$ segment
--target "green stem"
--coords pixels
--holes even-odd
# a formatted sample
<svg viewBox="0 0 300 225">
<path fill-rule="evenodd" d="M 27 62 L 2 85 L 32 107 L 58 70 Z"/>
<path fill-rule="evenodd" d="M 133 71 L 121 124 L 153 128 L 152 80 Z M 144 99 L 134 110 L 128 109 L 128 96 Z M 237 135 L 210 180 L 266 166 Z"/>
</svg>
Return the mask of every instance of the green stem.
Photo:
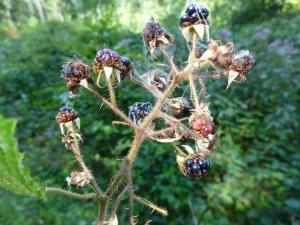
<svg viewBox="0 0 300 225">
<path fill-rule="evenodd" d="M 46 189 L 46 193 L 49 194 L 55 194 L 65 196 L 71 198 L 82 200 L 85 200 L 96 199 L 96 195 L 97 196 L 95 193 L 85 194 L 79 194 L 64 190 L 64 189 L 52 187 L 47 187 Z"/>
<path fill-rule="evenodd" d="M 112 84 L 112 80 L 111 76 L 108 80 L 108 86 L 110 97 L 111 105 L 112 103 L 113 107 L 116 107 L 116 100 L 115 91 Z"/>
</svg>

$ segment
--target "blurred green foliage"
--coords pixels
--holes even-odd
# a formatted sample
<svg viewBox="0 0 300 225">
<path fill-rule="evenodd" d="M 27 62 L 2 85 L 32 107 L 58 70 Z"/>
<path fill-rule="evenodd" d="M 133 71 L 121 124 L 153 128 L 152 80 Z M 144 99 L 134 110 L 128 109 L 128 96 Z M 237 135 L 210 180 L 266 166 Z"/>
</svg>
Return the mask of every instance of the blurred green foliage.
<svg viewBox="0 0 300 225">
<path fill-rule="evenodd" d="M 222 40 L 234 40 L 238 49 L 247 48 L 255 54 L 256 62 L 254 68 L 244 84 L 235 84 L 226 92 L 226 80 L 207 81 L 211 110 L 214 115 L 219 137 L 215 151 L 210 158 L 212 162 L 211 174 L 206 178 L 197 182 L 189 180 L 180 173 L 172 150 L 168 145 L 145 143 L 134 166 L 134 180 L 137 194 L 169 209 L 169 216 L 165 218 L 154 214 L 137 203 L 136 208 L 141 223 L 150 218 L 154 224 L 284 224 L 298 224 L 300 216 L 300 192 L 299 113 L 300 91 L 299 74 L 300 42 L 299 29 L 300 17 L 286 10 L 288 3 L 278 8 L 276 1 L 238 1 L 229 8 L 229 1 L 218 0 L 214 3 L 207 2 L 211 7 L 213 37 Z M 33 175 L 38 175 L 45 185 L 68 188 L 65 179 L 76 166 L 71 155 L 60 142 L 59 128 L 54 118 L 59 108 L 65 104 L 74 106 L 80 113 L 84 135 L 83 153 L 88 164 L 94 172 L 100 184 L 105 185 L 121 165 L 120 158 L 126 154 L 131 142 L 132 132 L 124 127 L 112 127 L 111 120 L 117 119 L 106 107 L 82 90 L 78 98 L 70 99 L 59 73 L 62 64 L 71 57 L 76 56 L 91 64 L 96 51 L 103 47 L 109 47 L 133 59 L 140 74 L 154 64 L 142 65 L 147 59 L 139 33 L 135 30 L 145 23 L 138 9 L 147 9 L 142 0 L 129 2 L 127 15 L 123 6 L 120 13 L 117 9 L 128 1 L 114 1 L 101 4 L 97 1 L 79 1 L 78 5 L 74 5 L 74 1 L 58 1 L 60 11 L 51 10 L 51 1 L 45 1 L 44 8 L 47 21 L 40 24 L 36 9 L 32 15 L 35 19 L 29 19 L 25 12 L 18 12 L 26 7 L 12 10 L 11 24 L 4 22 L 8 17 L 2 16 L 0 51 L 0 115 L 18 118 L 17 136 L 20 143 L 20 148 L 25 154 L 25 165 L 31 168 Z M 0 224 L 10 225 L 57 224 L 91 224 L 96 214 L 96 205 L 91 202 L 80 202 L 52 195 L 44 202 L 33 198 L 17 196 L 1 190 Z M 187 53 L 176 19 L 184 6 L 183 2 L 172 2 L 165 0 L 158 6 L 156 1 L 144 1 L 154 6 L 148 14 L 162 21 L 175 36 L 178 47 L 175 54 L 177 62 L 185 62 Z M 127 113 L 127 107 L 137 101 L 154 101 L 151 97 L 133 83 L 123 82 L 117 91 L 120 107 Z M 126 224 L 127 209 L 122 207 L 119 224 Z M 139 18 L 133 30 L 128 28 L 133 22 L 121 20 L 126 17 Z M 240 19 L 235 12 L 251 12 L 248 19 Z M 276 14 L 266 12 L 264 4 L 271 9 L 276 6 Z M 55 12 L 62 12 L 64 18 L 55 17 Z M 235 33 L 228 31 L 236 24 Z M 1 11 L 1 15 L 7 15 L 6 11 Z M 104 88 L 100 93 L 107 95 Z M 158 15 L 152 12 L 166 12 Z M 21 5 L 27 2 L 19 1 Z"/>
</svg>

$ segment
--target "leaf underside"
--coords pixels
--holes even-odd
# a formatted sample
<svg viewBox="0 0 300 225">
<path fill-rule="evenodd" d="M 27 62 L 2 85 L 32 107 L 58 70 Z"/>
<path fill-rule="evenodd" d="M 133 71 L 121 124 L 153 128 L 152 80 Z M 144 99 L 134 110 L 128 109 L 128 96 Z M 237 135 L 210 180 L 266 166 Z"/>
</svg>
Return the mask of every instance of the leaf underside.
<svg viewBox="0 0 300 225">
<path fill-rule="evenodd" d="M 14 137 L 14 133 L 17 122 L 15 119 L 4 119 L 0 114 L 0 187 L 21 195 L 34 196 L 41 198 L 45 197 L 44 196 L 44 188 L 39 186 L 38 177 L 30 177 L 29 169 L 25 167 L 22 163 L 23 159 L 23 154 L 18 151 L 18 144 L 16 138 Z"/>
</svg>

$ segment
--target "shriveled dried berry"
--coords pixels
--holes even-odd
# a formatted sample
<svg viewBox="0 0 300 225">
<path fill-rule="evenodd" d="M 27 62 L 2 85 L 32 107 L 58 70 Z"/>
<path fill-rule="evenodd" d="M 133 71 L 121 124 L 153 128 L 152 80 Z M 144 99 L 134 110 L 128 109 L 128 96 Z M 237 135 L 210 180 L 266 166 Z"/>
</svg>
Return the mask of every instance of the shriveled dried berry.
<svg viewBox="0 0 300 225">
<path fill-rule="evenodd" d="M 77 188 L 82 187 L 83 187 L 88 184 L 89 184 L 92 178 L 92 176 L 89 171 L 86 171 L 82 172 L 72 172 L 71 175 L 68 180 L 70 185 L 71 185 Z"/>
<path fill-rule="evenodd" d="M 152 104 L 147 102 L 147 103 L 142 102 L 138 102 L 133 105 L 129 107 L 129 111 L 128 115 L 130 119 L 131 119 L 137 124 L 141 124 L 144 119 L 147 115 L 149 115 L 153 108 Z"/>
<path fill-rule="evenodd" d="M 173 39 L 171 35 L 157 22 L 153 21 L 147 23 L 143 30 L 143 38 L 146 45 L 150 48 L 150 52 L 152 52 L 155 48 L 160 46 L 160 44 L 169 44 L 171 43 Z"/>
<path fill-rule="evenodd" d="M 57 122 L 60 123 L 66 123 L 72 121 L 74 121 L 77 117 L 78 119 L 78 113 L 73 109 L 69 107 L 65 106 L 63 107 L 62 107 L 56 117 Z"/>
<path fill-rule="evenodd" d="M 84 64 L 81 60 L 75 59 L 63 65 L 61 72 L 61 76 L 67 83 L 67 89 L 73 93 L 78 93 L 79 89 L 79 84 L 81 80 L 86 79 L 89 83 L 93 83 L 93 81 L 91 77 L 89 75 L 90 70 L 88 66 L 89 65 Z"/>
<path fill-rule="evenodd" d="M 247 75 L 251 69 L 253 65 L 254 61 L 254 59 L 250 52 L 246 50 L 243 50 L 234 55 L 232 62 L 231 66 L 230 64 L 230 69 L 235 71 L 242 75 Z"/>
</svg>

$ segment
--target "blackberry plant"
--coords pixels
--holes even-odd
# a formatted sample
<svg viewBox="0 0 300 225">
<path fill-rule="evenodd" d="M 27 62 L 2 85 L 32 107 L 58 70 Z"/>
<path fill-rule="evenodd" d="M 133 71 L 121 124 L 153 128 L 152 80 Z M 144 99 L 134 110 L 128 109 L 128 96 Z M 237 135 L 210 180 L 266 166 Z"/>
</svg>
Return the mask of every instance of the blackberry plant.
<svg viewBox="0 0 300 225">
<path fill-rule="evenodd" d="M 236 53 L 233 42 L 224 44 L 220 41 L 211 39 L 209 34 L 208 9 L 202 5 L 194 3 L 188 5 L 179 19 L 180 28 L 189 48 L 189 55 L 187 60 L 181 59 L 186 64 L 176 65 L 173 60 L 174 36 L 170 34 L 159 22 L 153 21 L 148 22 L 142 31 L 142 37 L 150 55 L 154 58 L 160 53 L 170 65 L 165 69 L 158 68 L 154 70 L 140 72 L 135 70 L 133 61 L 109 49 L 101 49 L 97 52 L 91 70 L 88 65 L 77 58 L 63 65 L 61 76 L 66 82 L 67 90 L 77 95 L 81 88 L 97 98 L 119 117 L 121 121 L 114 121 L 113 124 L 131 127 L 134 137 L 130 149 L 123 161 L 123 165 L 113 177 L 106 190 L 98 184 L 93 172 L 87 166 L 81 153 L 81 146 L 83 141 L 79 113 L 73 109 L 65 106 L 61 108 L 56 117 L 61 129 L 62 142 L 71 153 L 73 153 L 79 165 L 78 171 L 70 171 L 70 176 L 66 179 L 69 185 L 75 188 L 72 192 L 58 188 L 48 187 L 44 189 L 46 194 L 57 194 L 81 200 L 93 200 L 99 203 L 99 212 L 95 225 L 118 225 L 118 215 L 123 196 L 128 195 L 129 199 L 129 224 L 137 224 L 137 216 L 134 212 L 134 203 L 141 203 L 151 208 L 162 215 L 168 215 L 168 211 L 139 196 L 134 189 L 132 177 L 132 166 L 136 159 L 144 141 L 150 140 L 172 145 L 176 158 L 176 162 L 183 175 L 190 179 L 197 180 L 209 175 L 211 164 L 207 158 L 213 151 L 217 137 L 215 133 L 215 125 L 210 111 L 205 82 L 207 79 L 228 78 L 227 88 L 235 81 L 243 81 L 252 67 L 254 60 L 249 51 L 245 50 Z M 154 97 L 154 102 L 137 102 L 125 109 L 119 108 L 115 90 L 123 79 L 128 79 L 141 86 Z M 109 99 L 102 96 L 99 90 L 107 85 L 109 92 Z M 76 193 L 77 188 L 87 188 L 91 187 L 92 192 L 85 194 Z M 189 97 L 175 96 L 186 89 L 186 84 L 188 84 Z"/>
</svg>

